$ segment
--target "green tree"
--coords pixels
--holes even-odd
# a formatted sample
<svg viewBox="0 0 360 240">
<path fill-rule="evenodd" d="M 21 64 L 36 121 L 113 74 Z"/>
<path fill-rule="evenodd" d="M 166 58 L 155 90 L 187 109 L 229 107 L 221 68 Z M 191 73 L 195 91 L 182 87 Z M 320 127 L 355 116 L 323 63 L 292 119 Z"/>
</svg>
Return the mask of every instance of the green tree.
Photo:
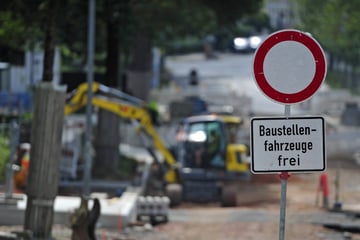
<svg viewBox="0 0 360 240">
<path fill-rule="evenodd" d="M 298 9 L 298 14 L 300 21 L 299 29 L 312 33 L 320 42 L 330 56 L 329 67 L 330 71 L 336 70 L 337 62 L 341 61 L 346 63 L 350 72 L 346 75 L 351 77 L 349 82 L 354 82 L 355 80 L 354 76 L 358 69 L 360 58 L 360 30 L 358 27 L 360 23 L 360 2 L 355 0 L 344 1 L 340 0 L 302 0 L 297 1 Z"/>
<path fill-rule="evenodd" d="M 39 0 L 35 0 L 28 3 L 18 0 L 10 1 L 12 0 L 5 0 L 1 2 L 2 6 L 0 10 L 0 45 L 3 47 L 8 47 L 17 51 L 23 51 L 32 48 L 36 42 L 43 40 L 44 36 L 42 29 L 44 28 L 44 24 L 45 12 L 44 1 Z M 9 59 L 1 59 L 4 61 L 9 61 Z M 10 59 L 15 57 L 9 56 Z M 0 56 L 0 59 L 4 56 Z M 37 13 L 36 15 L 33 13 Z"/>
</svg>

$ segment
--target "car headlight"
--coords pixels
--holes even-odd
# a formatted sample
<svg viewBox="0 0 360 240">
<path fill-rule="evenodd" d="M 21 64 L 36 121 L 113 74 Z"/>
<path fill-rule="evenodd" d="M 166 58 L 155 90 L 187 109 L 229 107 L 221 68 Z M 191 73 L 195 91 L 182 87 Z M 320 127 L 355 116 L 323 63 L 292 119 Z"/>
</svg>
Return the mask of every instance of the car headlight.
<svg viewBox="0 0 360 240">
<path fill-rule="evenodd" d="M 261 38 L 257 36 L 253 36 L 249 38 L 249 44 L 251 48 L 255 49 L 259 46 L 261 42 Z"/>
<path fill-rule="evenodd" d="M 233 41 L 235 48 L 240 49 L 246 48 L 248 44 L 248 43 L 247 39 L 243 38 L 238 37 L 240 38 L 235 38 Z"/>
</svg>

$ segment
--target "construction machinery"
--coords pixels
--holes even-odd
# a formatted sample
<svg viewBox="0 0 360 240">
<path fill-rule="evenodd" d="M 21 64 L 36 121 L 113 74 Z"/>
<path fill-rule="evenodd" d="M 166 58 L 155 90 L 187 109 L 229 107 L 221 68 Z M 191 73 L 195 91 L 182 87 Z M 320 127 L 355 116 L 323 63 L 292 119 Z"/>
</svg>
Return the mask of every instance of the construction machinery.
<svg viewBox="0 0 360 240">
<path fill-rule="evenodd" d="M 154 126 L 148 104 L 116 89 L 105 86 L 95 82 L 92 86 L 92 105 L 116 114 L 120 117 L 132 121 L 137 127 L 137 132 L 144 135 L 152 140 L 152 146 L 146 146 L 151 155 L 155 159 L 148 183 L 144 192 L 151 194 L 154 184 L 150 184 L 155 178 L 155 182 L 160 183 L 162 192 L 170 198 L 171 206 L 175 206 L 184 201 L 194 201 L 198 202 L 221 201 L 223 206 L 231 206 L 236 205 L 236 182 L 249 180 L 249 166 L 246 155 L 248 151 L 246 145 L 236 144 L 236 132 L 242 121 L 239 117 L 231 116 L 202 115 L 185 118 L 177 125 L 176 142 L 173 146 L 165 146 Z M 88 84 L 84 83 L 74 90 L 65 107 L 65 114 L 67 115 L 75 112 L 87 104 L 87 96 Z M 163 156 L 163 160 L 158 159 L 155 150 Z"/>
<path fill-rule="evenodd" d="M 104 85 L 94 82 L 92 85 L 92 89 L 93 95 L 91 99 L 93 106 L 106 110 L 115 114 L 122 118 L 130 121 L 136 128 L 137 133 L 142 137 L 151 138 L 153 146 L 146 146 L 147 149 L 156 162 L 160 162 L 155 153 L 154 149 L 160 152 L 165 161 L 161 164 L 162 168 L 166 168 L 167 170 L 164 176 L 165 181 L 169 183 L 177 182 L 176 171 L 175 173 L 176 160 L 168 149 L 163 143 L 155 128 L 153 123 L 152 110 L 144 101 L 127 94 L 117 89 L 108 87 Z M 87 105 L 87 98 L 88 84 L 84 83 L 72 92 L 65 106 L 64 113 L 68 115 L 77 111 Z"/>
<path fill-rule="evenodd" d="M 182 200 L 207 202 L 212 201 L 220 201 L 223 206 L 232 206 L 236 205 L 236 201 L 237 187 L 239 182 L 245 182 L 250 179 L 249 166 L 247 159 L 247 148 L 245 144 L 236 144 L 236 134 L 241 122 L 240 118 L 233 116 L 200 115 L 186 118 L 182 121 L 178 133 L 178 143 L 175 148 L 175 154 L 177 161 L 181 166 L 178 170 L 179 181 L 179 186 L 171 188 L 176 188 L 182 193 L 175 196 L 169 195 L 173 202 L 178 203 Z"/>
</svg>

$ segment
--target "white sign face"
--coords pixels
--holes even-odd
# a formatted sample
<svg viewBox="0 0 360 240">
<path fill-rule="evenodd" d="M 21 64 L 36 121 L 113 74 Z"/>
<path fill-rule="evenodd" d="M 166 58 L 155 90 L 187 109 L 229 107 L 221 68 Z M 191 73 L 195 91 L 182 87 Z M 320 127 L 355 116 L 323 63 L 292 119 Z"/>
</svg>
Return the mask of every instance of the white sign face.
<svg viewBox="0 0 360 240">
<path fill-rule="evenodd" d="M 314 58 L 310 50 L 304 45 L 295 41 L 285 41 L 276 45 L 270 49 L 264 60 L 264 74 L 271 87 L 278 90 L 280 92 L 287 94 L 291 94 L 299 92 L 306 88 L 311 82 L 315 74 L 315 64 Z"/>
<path fill-rule="evenodd" d="M 297 172 L 324 171 L 326 167 L 324 121 L 323 117 L 317 116 L 311 117 L 303 117 L 255 118 L 251 119 L 251 154 L 252 164 L 251 169 L 253 173 L 266 173 L 289 172 Z"/>
<path fill-rule="evenodd" d="M 254 55 L 253 74 L 256 82 L 259 88 L 266 96 L 279 103 L 292 104 L 304 101 L 312 96 L 320 86 L 325 78 L 326 74 L 326 60 L 324 52 L 318 42 L 308 34 L 294 29 L 287 29 L 278 31 L 268 36 L 257 49 Z"/>
</svg>

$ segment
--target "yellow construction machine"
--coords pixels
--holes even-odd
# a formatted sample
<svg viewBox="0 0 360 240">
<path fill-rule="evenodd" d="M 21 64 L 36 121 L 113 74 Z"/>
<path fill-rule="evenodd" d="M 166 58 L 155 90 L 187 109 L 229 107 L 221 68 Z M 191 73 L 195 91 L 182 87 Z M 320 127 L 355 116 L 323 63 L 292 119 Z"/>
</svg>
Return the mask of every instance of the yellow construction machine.
<svg viewBox="0 0 360 240">
<path fill-rule="evenodd" d="M 153 176 L 159 176 L 163 192 L 170 198 L 172 207 L 184 201 L 194 201 L 199 202 L 220 201 L 223 206 L 236 206 L 236 183 L 240 181 L 247 181 L 250 176 L 249 166 L 246 155 L 248 150 L 245 145 L 236 143 L 236 134 L 241 122 L 241 118 L 233 116 L 204 115 L 188 117 L 184 119 L 177 125 L 176 142 L 173 146 L 165 146 L 154 125 L 149 111 L 148 104 L 116 89 L 105 86 L 95 82 L 92 86 L 92 105 L 114 113 L 120 117 L 134 122 L 137 126 L 138 133 L 144 134 L 152 140 L 154 150 L 160 152 L 163 157 L 163 161 L 156 159 L 156 154 L 150 153 L 155 159 L 154 164 L 161 170 L 161 174 L 149 174 Z M 88 84 L 84 83 L 74 90 L 65 107 L 65 115 L 76 112 L 87 104 L 87 96 Z M 151 194 L 151 189 L 146 189 L 145 192 Z M 147 188 L 151 188 L 151 184 L 147 184 Z"/>
</svg>

